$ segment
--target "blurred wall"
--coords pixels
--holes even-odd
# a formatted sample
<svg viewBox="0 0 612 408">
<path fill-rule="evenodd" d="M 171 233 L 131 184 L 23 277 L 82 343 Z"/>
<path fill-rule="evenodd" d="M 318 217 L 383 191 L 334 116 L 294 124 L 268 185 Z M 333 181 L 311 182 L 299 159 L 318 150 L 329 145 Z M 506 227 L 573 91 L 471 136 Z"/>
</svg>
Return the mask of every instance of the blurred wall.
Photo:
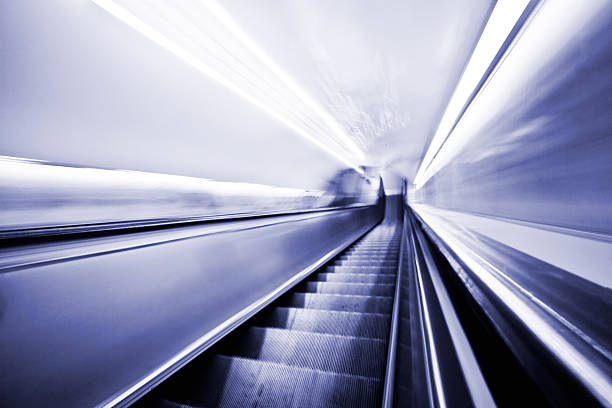
<svg viewBox="0 0 612 408">
<path fill-rule="evenodd" d="M 88 0 L 63 0 L 49 1 L 0 1 L 0 155 L 12 156 L 91 166 L 146 171 L 302 188 L 319 188 L 343 166 L 334 159 L 261 111 L 201 74 Z"/>
<path fill-rule="evenodd" d="M 544 2 L 482 92 L 474 102 L 438 155 L 442 163 L 441 170 L 422 187 L 411 195 L 411 199 L 442 207 L 566 227 L 579 230 L 612 234 L 612 3 L 603 1 L 581 2 Z"/>
<path fill-rule="evenodd" d="M 402 175 L 396 172 L 388 170 L 383 170 L 381 175 L 382 177 L 385 193 L 387 195 L 393 195 L 402 194 L 403 181 L 404 179 Z"/>
</svg>

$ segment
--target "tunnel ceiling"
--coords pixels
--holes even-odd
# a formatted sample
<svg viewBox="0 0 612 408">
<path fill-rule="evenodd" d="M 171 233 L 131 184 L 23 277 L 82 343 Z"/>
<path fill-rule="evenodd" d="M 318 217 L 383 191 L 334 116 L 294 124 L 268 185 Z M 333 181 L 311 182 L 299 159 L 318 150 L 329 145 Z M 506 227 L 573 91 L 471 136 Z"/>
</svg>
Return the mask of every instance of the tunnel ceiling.
<svg viewBox="0 0 612 408">
<path fill-rule="evenodd" d="M 414 1 L 399 2 L 354 0 L 332 1 L 271 0 L 262 3 L 239 0 L 227 0 L 223 5 L 249 34 L 256 41 L 315 98 L 329 111 L 366 153 L 368 164 L 387 166 L 412 178 L 465 65 L 469 58 L 492 6 L 491 0 L 473 0 L 458 2 L 454 0 Z"/>
<path fill-rule="evenodd" d="M 12 41 L 0 41 L 0 54 L 7 63 L 1 72 L 0 115 L 0 147 L 4 155 L 72 164 L 312 189 L 323 188 L 331 175 L 348 166 L 359 170 L 358 164 L 385 165 L 413 178 L 423 153 L 433 135 L 477 40 L 493 3 L 489 0 L 407 0 L 401 1 L 369 0 L 271 0 L 255 2 L 246 0 L 206 1 L 65 0 L 56 2 L 2 2 L 0 32 Z M 250 46 L 252 41 L 274 61 L 274 68 Z M 247 39 L 233 31 L 233 20 Z M 285 72 L 300 89 L 285 81 Z"/>
</svg>

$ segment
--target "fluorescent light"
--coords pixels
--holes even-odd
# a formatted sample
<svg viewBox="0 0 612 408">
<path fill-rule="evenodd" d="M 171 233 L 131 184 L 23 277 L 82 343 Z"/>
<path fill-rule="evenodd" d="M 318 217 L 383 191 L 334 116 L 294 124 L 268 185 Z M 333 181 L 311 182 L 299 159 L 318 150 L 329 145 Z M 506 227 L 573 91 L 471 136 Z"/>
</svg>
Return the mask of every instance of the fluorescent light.
<svg viewBox="0 0 612 408">
<path fill-rule="evenodd" d="M 575 47 L 585 27 L 595 22 L 609 4 L 609 0 L 594 0 L 587 2 L 577 2 L 573 0 L 557 0 L 553 2 L 542 2 L 537 11 L 521 33 L 516 43 L 504 57 L 503 62 L 497 66 L 494 73 L 470 105 L 452 133 L 425 171 L 424 175 L 415 181 L 416 188 L 420 188 L 432 177 L 465 150 L 469 143 L 500 124 L 510 111 L 513 115 L 519 115 L 540 100 L 538 95 L 559 86 L 569 72 L 559 71 L 554 75 L 548 75 L 546 83 L 541 82 L 541 73 L 549 69 L 559 55 Z M 527 129 L 545 123 L 546 117 L 526 124 Z M 512 131 L 523 131 L 515 125 L 511 125 Z M 481 141 L 488 140 L 482 137 Z M 538 92 L 533 94 L 535 88 Z"/>
<path fill-rule="evenodd" d="M 334 118 L 321 106 L 289 75 L 276 64 L 240 27 L 226 11 L 214 0 L 201 0 L 208 10 L 220 21 L 252 52 L 292 90 L 306 104 L 313 109 L 337 136 L 338 138 L 348 146 L 357 154 L 359 159 L 363 159 L 364 155 L 354 141 L 344 131 Z"/>
<path fill-rule="evenodd" d="M 90 167 L 75 167 L 49 164 L 43 161 L 32 160 L 6 156 L 0 156 L 0 180 L 4 187 L 16 189 L 20 186 L 33 186 L 37 189 L 53 188 L 59 191 L 64 188 L 68 188 L 72 191 L 96 191 L 113 190 L 118 192 L 125 191 L 166 191 L 179 193 L 183 192 L 209 194 L 219 197 L 226 195 L 261 197 L 301 197 L 307 195 L 321 196 L 324 191 L 282 187 L 252 183 L 219 181 L 195 177 L 119 169 L 113 170 Z"/>
<path fill-rule="evenodd" d="M 355 160 L 363 161 L 364 155 L 351 137 L 347 135 L 329 113 L 302 89 L 292 77 L 281 69 L 239 26 L 217 2 L 210 0 L 188 0 L 177 3 L 175 8 L 163 0 L 143 3 L 124 0 L 91 0 L 96 4 L 140 33 L 194 68 L 265 112 L 304 138 L 362 175 L 362 170 Z M 206 21 L 194 21 L 197 17 Z"/>
<path fill-rule="evenodd" d="M 529 3 L 529 0 L 499 0 L 496 5 L 487 22 L 482 34 L 444 113 L 437 129 L 417 172 L 414 182 L 418 187 L 425 183 L 424 174 L 431 162 L 442 146 L 466 103 L 518 20 Z"/>
</svg>

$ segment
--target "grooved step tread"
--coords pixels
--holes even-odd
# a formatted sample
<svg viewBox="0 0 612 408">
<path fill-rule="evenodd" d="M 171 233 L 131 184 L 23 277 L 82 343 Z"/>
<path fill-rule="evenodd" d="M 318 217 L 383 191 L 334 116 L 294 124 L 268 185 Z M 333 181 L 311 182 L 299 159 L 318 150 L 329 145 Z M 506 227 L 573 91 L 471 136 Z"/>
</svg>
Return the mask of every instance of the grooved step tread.
<svg viewBox="0 0 612 408">
<path fill-rule="evenodd" d="M 356 295 L 379 296 L 393 296 L 394 292 L 394 284 L 360 283 L 350 283 L 324 282 L 309 281 L 301 284 L 297 290 L 309 293 L 332 294 L 345 294 Z"/>
<path fill-rule="evenodd" d="M 355 265 L 362 266 L 360 265 L 367 266 L 373 265 L 388 266 L 396 266 L 398 262 L 394 261 L 388 261 L 365 259 L 356 259 L 350 258 L 352 259 L 341 260 L 337 260 L 333 263 L 336 265 Z"/>
<path fill-rule="evenodd" d="M 334 273 L 319 272 L 313 277 L 319 282 L 334 282 L 357 283 L 381 283 L 394 284 L 396 278 L 395 274 L 385 274 L 381 273 L 377 274 L 367 273 L 342 273 L 338 272 Z"/>
<path fill-rule="evenodd" d="M 398 253 L 395 251 L 391 251 L 387 250 L 381 251 L 375 251 L 377 252 L 369 251 L 356 250 L 354 251 L 346 252 L 340 255 L 341 257 L 352 256 L 368 256 L 387 257 L 391 257 L 396 255 Z"/>
<path fill-rule="evenodd" d="M 377 254 L 386 254 L 391 253 L 398 250 L 398 248 L 386 248 L 380 247 L 378 248 L 351 248 L 345 251 L 343 254 L 365 253 L 370 254 L 370 253 Z"/>
<path fill-rule="evenodd" d="M 388 245 L 384 244 L 379 244 L 373 245 L 367 244 L 369 245 L 361 244 L 357 244 L 357 245 L 351 248 L 350 249 L 350 250 L 371 249 L 376 250 L 391 249 L 395 249 L 399 248 L 399 244 L 392 244 Z"/>
<path fill-rule="evenodd" d="M 352 250 L 358 250 L 365 249 L 378 250 L 395 249 L 399 248 L 399 245 L 395 244 L 391 245 L 380 244 L 374 245 L 363 245 L 359 244 L 349 249 Z"/>
<path fill-rule="evenodd" d="M 350 249 L 348 250 L 367 249 L 381 249 L 394 248 L 398 248 L 400 245 L 397 243 L 393 243 L 389 244 L 385 243 L 371 244 L 359 243 L 347 249 Z"/>
<path fill-rule="evenodd" d="M 395 273 L 398 267 L 390 266 L 380 266 L 370 265 L 366 266 L 362 265 L 330 265 L 325 268 L 325 272 L 330 273 L 340 272 L 343 273 L 382 273 L 384 274 Z"/>
<path fill-rule="evenodd" d="M 363 408 L 376 406 L 382 389 L 381 381 L 372 378 L 339 374 L 243 358 L 218 355 L 210 362 L 208 372 L 220 374 L 211 376 L 202 376 L 193 386 L 188 398 L 184 400 L 166 401 L 161 406 L 166 408 L 211 407 L 254 407 L 261 408 L 286 407 L 290 408 L 315 407 L 352 407 Z"/>
<path fill-rule="evenodd" d="M 255 320 L 254 325 L 294 330 L 368 338 L 386 339 L 389 333 L 390 317 L 384 314 L 350 312 L 295 308 L 277 307 Z"/>
<path fill-rule="evenodd" d="M 395 247 L 399 246 L 399 240 L 395 240 L 393 239 L 389 240 L 385 239 L 380 239 L 382 240 L 377 240 L 361 241 L 357 243 L 352 247 L 354 248 L 367 247 L 373 247 L 377 248 L 384 247 Z"/>
<path fill-rule="evenodd" d="M 391 256 L 380 257 L 376 256 L 376 257 L 365 255 L 350 255 L 346 256 L 342 256 L 337 260 L 344 261 L 350 260 L 365 261 L 371 261 L 382 262 L 382 261 L 395 262 L 396 264 L 395 256 L 391 257 Z"/>
<path fill-rule="evenodd" d="M 389 297 L 352 295 L 338 295 L 309 293 L 293 292 L 282 303 L 283 306 L 301 308 L 357 312 L 378 313 L 390 314 L 393 302 L 393 298 Z"/>
<path fill-rule="evenodd" d="M 226 351 L 222 349 L 219 354 L 235 356 L 279 363 L 293 366 L 337 373 L 378 378 L 382 377 L 386 356 L 386 341 L 376 339 L 353 337 L 271 328 L 249 327 L 243 335 L 233 341 Z"/>
<path fill-rule="evenodd" d="M 379 247 L 381 248 L 352 248 L 346 251 L 344 254 L 354 254 L 358 253 L 371 254 L 379 254 L 383 255 L 392 253 L 397 252 L 399 248 L 392 248 L 384 247 L 386 248 Z"/>
</svg>

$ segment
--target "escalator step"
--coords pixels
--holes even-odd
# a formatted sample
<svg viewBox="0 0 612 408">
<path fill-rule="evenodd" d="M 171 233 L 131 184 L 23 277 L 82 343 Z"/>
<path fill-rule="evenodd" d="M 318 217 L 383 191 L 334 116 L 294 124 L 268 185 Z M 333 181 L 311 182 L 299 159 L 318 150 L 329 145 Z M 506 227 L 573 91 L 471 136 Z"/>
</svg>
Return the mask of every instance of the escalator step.
<svg viewBox="0 0 612 408">
<path fill-rule="evenodd" d="M 349 250 L 342 254 L 342 256 L 347 255 L 377 255 L 381 256 L 394 254 L 398 251 L 394 248 L 379 247 L 378 249 L 368 248 L 357 248 Z"/>
<path fill-rule="evenodd" d="M 366 296 L 354 295 L 336 295 L 293 292 L 285 299 L 283 306 L 302 308 L 330 310 L 341 311 L 389 314 L 391 311 L 393 299 L 389 297 Z"/>
<path fill-rule="evenodd" d="M 371 250 L 382 250 L 395 249 L 399 248 L 399 244 L 392 244 L 381 243 L 377 244 L 369 244 L 367 245 L 363 244 L 359 244 L 349 249 L 355 251 L 364 249 Z"/>
<path fill-rule="evenodd" d="M 364 260 L 352 259 L 353 258 L 345 260 L 335 260 L 334 265 L 344 266 L 348 265 L 361 266 L 386 266 L 390 267 L 398 265 L 396 261 L 383 261 L 363 259 Z"/>
<path fill-rule="evenodd" d="M 400 246 L 396 243 L 380 242 L 376 243 L 359 243 L 355 245 L 348 249 L 354 250 L 361 249 L 379 249 L 396 248 Z"/>
<path fill-rule="evenodd" d="M 390 319 L 388 315 L 382 314 L 347 312 L 294 308 L 276 307 L 255 321 L 253 325 L 320 333 L 334 334 L 348 336 L 384 339 L 388 338 Z"/>
<path fill-rule="evenodd" d="M 220 354 L 256 359 L 284 364 L 299 367 L 352 375 L 381 378 L 386 360 L 386 341 L 378 339 L 371 339 L 271 328 L 249 327 L 244 334 L 228 345 L 227 350 L 221 349 Z"/>
<path fill-rule="evenodd" d="M 376 261 L 374 262 L 387 261 L 395 262 L 395 255 L 365 255 L 355 254 L 353 255 L 344 255 L 339 257 L 338 260 L 343 261 L 349 260 L 360 261 Z"/>
<path fill-rule="evenodd" d="M 391 249 L 398 248 L 399 244 L 394 243 L 390 244 L 386 243 L 379 243 L 377 244 L 357 244 L 348 249 L 350 250 L 367 249 Z"/>
<path fill-rule="evenodd" d="M 338 272 L 341 273 L 381 273 L 385 274 L 394 273 L 398 270 L 396 266 L 376 266 L 340 265 L 330 265 L 325 268 L 325 272 L 330 273 Z"/>
<path fill-rule="evenodd" d="M 386 255 L 395 253 L 397 251 L 394 249 L 385 248 L 375 249 L 368 249 L 365 248 L 361 249 L 351 249 L 342 254 L 345 255 L 351 255 L 355 254 L 368 255 Z"/>
<path fill-rule="evenodd" d="M 288 407 L 294 408 L 303 407 L 371 407 L 377 404 L 381 390 L 381 381 L 371 378 L 338 374 L 236 357 L 216 356 L 207 371 L 217 377 L 203 376 L 200 380 L 199 387 L 195 387 L 189 398 L 188 405 L 166 405 L 167 408 L 190 407 L 255 407 L 259 408 Z"/>
<path fill-rule="evenodd" d="M 394 292 L 394 284 L 358 283 L 349 283 L 327 282 L 305 282 L 299 286 L 297 290 L 309 293 L 332 294 L 362 295 L 375 296 L 393 296 Z"/>
<path fill-rule="evenodd" d="M 325 282 L 335 282 L 358 283 L 378 283 L 393 284 L 396 278 L 395 274 L 387 274 L 379 273 L 381 274 L 358 273 L 318 273 L 315 276 L 316 281 Z"/>
</svg>

